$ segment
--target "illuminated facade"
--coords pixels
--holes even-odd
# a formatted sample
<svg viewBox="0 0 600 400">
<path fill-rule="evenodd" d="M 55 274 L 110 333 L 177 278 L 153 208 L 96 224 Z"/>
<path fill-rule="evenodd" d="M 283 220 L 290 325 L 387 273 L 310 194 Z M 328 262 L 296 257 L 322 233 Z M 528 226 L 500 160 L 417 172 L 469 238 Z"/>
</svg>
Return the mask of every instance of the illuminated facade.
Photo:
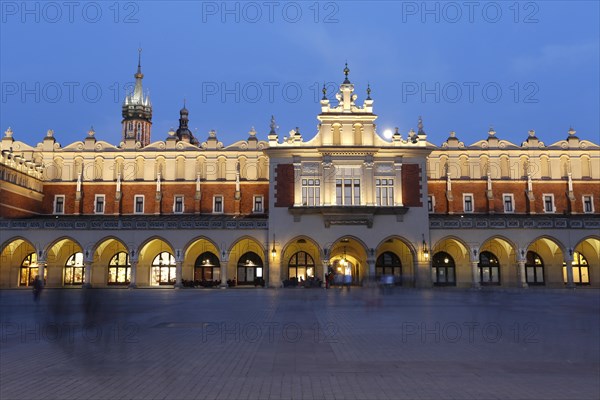
<svg viewBox="0 0 600 400">
<path fill-rule="evenodd" d="M 170 131 L 166 140 L 150 141 L 152 108 L 148 95 L 143 95 L 141 66 L 137 67 L 135 90 L 123 103 L 123 141 L 117 146 L 96 139 L 93 129 L 83 140 L 61 147 L 51 130 L 36 147 L 17 140 L 9 127 L 1 141 L 0 177 L 1 287 L 27 287 L 35 275 L 44 276 L 47 286 L 216 286 L 253 285 L 281 286 L 283 281 L 323 279 L 329 270 L 357 285 L 367 278 L 390 276 L 398 285 L 422 287 L 439 286 L 476 287 L 493 284 L 507 287 L 600 285 L 600 146 L 577 137 L 571 128 L 566 139 L 546 146 L 531 130 L 522 144 L 500 140 L 492 129 L 485 139 L 467 146 L 453 134 L 439 147 L 428 142 L 422 121 L 404 137 L 397 131 L 385 139 L 377 133 L 370 90 L 361 105 L 346 71 L 334 105 L 323 94 L 318 132 L 307 140 L 297 128 L 280 139 L 273 118 L 267 142 L 259 140 L 253 128 L 246 139 L 225 146 L 213 131 L 201 142 L 188 129 L 189 110 L 180 110 L 179 129 Z"/>
</svg>

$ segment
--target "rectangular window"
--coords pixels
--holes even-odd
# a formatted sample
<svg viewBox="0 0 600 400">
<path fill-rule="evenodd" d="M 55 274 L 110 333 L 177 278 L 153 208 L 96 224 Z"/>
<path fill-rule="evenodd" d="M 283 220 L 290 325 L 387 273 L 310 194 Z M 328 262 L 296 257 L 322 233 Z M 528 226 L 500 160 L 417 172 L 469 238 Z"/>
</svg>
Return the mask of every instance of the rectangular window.
<svg viewBox="0 0 600 400">
<path fill-rule="evenodd" d="M 583 201 L 583 209 L 584 213 L 592 213 L 594 212 L 593 201 L 593 196 L 589 195 L 584 195 L 583 198 L 582 203 Z"/>
<path fill-rule="evenodd" d="M 394 180 L 385 178 L 383 179 L 376 179 L 376 201 L 378 206 L 394 206 Z"/>
<path fill-rule="evenodd" d="M 435 199 L 433 195 L 429 195 L 428 198 L 428 211 L 429 213 L 433 213 L 435 208 Z"/>
<path fill-rule="evenodd" d="M 144 212 L 144 196 L 142 195 L 135 195 L 134 200 L 134 213 L 137 214 L 143 214 Z"/>
<path fill-rule="evenodd" d="M 213 201 L 213 213 L 223 213 L 223 196 L 219 196 L 221 195 L 217 196 L 214 196 Z"/>
<path fill-rule="evenodd" d="M 95 214 L 104 214 L 105 202 L 105 196 L 103 195 L 95 195 Z"/>
<path fill-rule="evenodd" d="M 554 201 L 554 195 L 552 194 L 545 194 L 543 195 L 544 201 L 544 211 L 547 213 L 553 213 L 555 212 Z"/>
<path fill-rule="evenodd" d="M 263 196 L 254 196 L 254 205 L 253 212 L 256 213 L 263 213 Z"/>
<path fill-rule="evenodd" d="M 336 179 L 336 205 L 360 205 L 360 179 Z"/>
<path fill-rule="evenodd" d="M 54 199 L 54 214 L 64 214 L 64 208 L 65 196 L 63 195 L 56 195 Z"/>
<path fill-rule="evenodd" d="M 183 213 L 184 211 L 184 196 L 177 195 L 174 199 L 174 213 Z"/>
<path fill-rule="evenodd" d="M 469 213 L 473 212 L 473 195 L 471 194 L 463 194 L 463 209 L 465 213 Z"/>
<path fill-rule="evenodd" d="M 302 179 L 302 206 L 320 206 L 320 179 Z"/>
<path fill-rule="evenodd" d="M 513 213 L 514 211 L 514 198 L 512 194 L 505 194 L 503 195 L 504 207 L 504 212 L 507 213 Z"/>
</svg>

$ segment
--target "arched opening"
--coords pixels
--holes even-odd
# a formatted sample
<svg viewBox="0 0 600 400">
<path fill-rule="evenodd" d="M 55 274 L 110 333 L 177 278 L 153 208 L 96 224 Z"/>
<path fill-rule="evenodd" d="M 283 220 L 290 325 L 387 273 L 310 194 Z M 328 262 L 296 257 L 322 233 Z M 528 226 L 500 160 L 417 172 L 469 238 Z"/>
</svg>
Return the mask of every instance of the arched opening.
<svg viewBox="0 0 600 400">
<path fill-rule="evenodd" d="M 409 247 L 409 242 L 401 237 L 395 236 L 387 238 L 380 242 L 376 250 L 370 249 L 371 256 L 375 256 L 375 271 L 373 271 L 376 277 L 381 275 L 378 274 L 383 272 L 383 276 L 393 277 L 396 284 L 400 285 L 411 286 L 416 283 L 416 277 L 414 263 L 414 259 L 415 255 L 414 248 Z"/>
<path fill-rule="evenodd" d="M 526 281 L 528 285 L 545 285 L 544 270 L 544 264 L 542 258 L 536 253 L 532 251 L 528 251 L 526 255 L 526 262 L 525 267 Z"/>
<path fill-rule="evenodd" d="M 22 262 L 21 262 L 19 278 L 19 286 L 29 286 L 33 285 L 33 281 L 35 277 L 39 275 L 39 268 L 37 262 L 37 255 L 34 251 L 24 258 Z M 47 269 L 44 269 L 44 282 L 46 282 L 47 276 Z"/>
<path fill-rule="evenodd" d="M 198 256 L 194 264 L 194 282 L 198 284 L 204 282 L 220 281 L 220 261 L 217 255 L 210 251 L 206 251 Z"/>
<path fill-rule="evenodd" d="M 560 241 L 552 237 L 543 236 L 534 240 L 527 248 L 525 271 L 527 283 L 532 286 L 539 285 L 563 287 L 563 279 L 562 268 L 564 260 L 563 246 Z M 536 256 L 540 260 L 536 262 Z"/>
<path fill-rule="evenodd" d="M 589 265 L 587 259 L 580 253 L 576 251 L 573 255 L 572 267 L 573 273 L 573 283 L 577 285 L 590 285 L 589 269 Z M 567 268 L 566 263 L 563 262 L 563 279 L 564 283 L 568 283 L 567 272 Z"/>
<path fill-rule="evenodd" d="M 108 267 L 108 276 L 107 285 L 127 285 L 130 283 L 131 265 L 129 258 L 129 253 L 122 251 L 117 253 L 113 256 L 109 262 Z"/>
<path fill-rule="evenodd" d="M 432 281 L 435 286 L 456 286 L 456 267 L 454 259 L 448 252 L 441 251 L 434 254 L 432 258 Z"/>
<path fill-rule="evenodd" d="M 485 241 L 479 250 L 479 276 L 481 285 L 506 285 L 504 286 L 518 285 L 519 281 L 519 270 L 517 262 L 516 251 L 517 246 L 508 238 L 500 236 L 494 236 Z"/>
<path fill-rule="evenodd" d="M 176 282 L 176 264 L 175 257 L 169 251 L 162 251 L 155 256 L 152 262 L 151 273 L 151 285 L 155 286 L 162 285 L 174 285 Z"/>
<path fill-rule="evenodd" d="M 449 286 L 470 287 L 472 284 L 472 274 L 471 263 L 469 255 L 469 247 L 460 238 L 449 236 L 451 237 L 445 237 L 440 240 L 433 246 L 432 253 L 432 283 L 436 286 Z M 448 261 L 446 264 L 446 257 Z"/>
<path fill-rule="evenodd" d="M 348 284 L 357 285 L 361 283 L 362 279 L 368 276 L 368 271 L 366 262 L 367 258 L 367 250 L 365 244 L 355 237 L 346 236 L 339 239 L 331 246 L 330 267 L 330 272 L 334 273 L 333 279 L 336 284 Z"/>
<path fill-rule="evenodd" d="M 255 284 L 257 279 L 263 279 L 263 262 L 261 257 L 254 252 L 250 251 L 245 253 L 238 259 L 237 266 L 237 285 L 246 285 Z"/>
<path fill-rule="evenodd" d="M 76 252 L 71 255 L 67 260 L 64 267 L 63 284 L 67 286 L 78 285 L 82 285 L 84 277 L 84 271 L 83 252 Z"/>
<path fill-rule="evenodd" d="M 304 251 L 298 251 L 291 256 L 288 262 L 288 275 L 290 279 L 295 278 L 301 281 L 306 281 L 309 277 L 314 278 L 315 276 L 316 268 L 314 260 L 311 255 Z"/>
<path fill-rule="evenodd" d="M 479 256 L 478 270 L 480 279 L 480 285 L 500 285 L 500 264 L 498 259 L 495 254 L 488 251 L 482 251 Z"/>
<path fill-rule="evenodd" d="M 375 268 L 376 277 L 378 278 L 393 277 L 394 284 L 401 285 L 402 283 L 402 264 L 400 258 L 393 252 L 389 251 L 385 251 L 377 257 Z"/>
</svg>

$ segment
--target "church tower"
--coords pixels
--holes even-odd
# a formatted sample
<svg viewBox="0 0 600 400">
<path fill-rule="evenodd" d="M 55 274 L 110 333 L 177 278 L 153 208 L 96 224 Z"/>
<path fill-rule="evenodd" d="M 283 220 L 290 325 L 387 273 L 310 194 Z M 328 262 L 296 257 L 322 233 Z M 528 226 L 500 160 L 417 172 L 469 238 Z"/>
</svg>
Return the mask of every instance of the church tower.
<svg viewBox="0 0 600 400">
<path fill-rule="evenodd" d="M 137 71 L 134 76 L 136 80 L 134 91 L 126 96 L 122 108 L 122 131 L 123 141 L 133 139 L 137 142 L 141 142 L 142 148 L 150 143 L 151 129 L 152 109 L 149 94 L 144 95 L 142 84 L 142 80 L 144 76 L 141 71 L 141 49 L 139 49 L 138 66 Z"/>
</svg>

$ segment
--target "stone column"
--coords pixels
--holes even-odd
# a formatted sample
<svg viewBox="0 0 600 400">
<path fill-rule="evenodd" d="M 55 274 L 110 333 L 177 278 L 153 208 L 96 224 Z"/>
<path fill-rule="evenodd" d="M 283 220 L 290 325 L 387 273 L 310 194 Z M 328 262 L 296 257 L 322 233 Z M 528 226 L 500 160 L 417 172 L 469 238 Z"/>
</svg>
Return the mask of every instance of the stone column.
<svg viewBox="0 0 600 400">
<path fill-rule="evenodd" d="M 472 275 L 472 288 L 477 289 L 481 288 L 480 287 L 480 276 L 478 268 L 479 261 L 471 261 Z"/>
<path fill-rule="evenodd" d="M 403 206 L 402 178 L 402 158 L 398 156 L 394 162 L 394 170 L 395 176 L 394 185 L 394 200 L 395 206 Z"/>
<path fill-rule="evenodd" d="M 368 258 L 367 261 L 368 266 L 368 270 L 369 278 L 373 280 L 375 279 L 376 273 L 376 260 L 373 258 Z"/>
<path fill-rule="evenodd" d="M 523 288 L 528 288 L 525 269 L 526 260 L 518 260 L 518 271 L 519 281 L 519 286 Z"/>
<path fill-rule="evenodd" d="M 328 206 L 332 204 L 331 200 L 332 180 L 335 181 L 335 177 L 331 174 L 335 172 L 332 168 L 333 164 L 332 164 L 330 156 L 324 156 L 322 161 L 323 173 L 321 181 L 321 204 Z"/>
<path fill-rule="evenodd" d="M 566 265 L 567 279 L 566 287 L 569 288 L 575 288 L 575 286 L 573 278 L 573 271 L 572 264 L 573 258 L 572 254 L 573 250 L 572 249 L 568 249 L 566 253 L 564 255 L 564 261 Z"/>
<path fill-rule="evenodd" d="M 46 262 L 45 258 L 38 258 L 37 262 L 38 268 L 38 275 L 41 282 L 41 287 L 45 286 L 45 282 L 44 278 L 46 266 Z"/>
<path fill-rule="evenodd" d="M 85 260 L 84 263 L 84 287 L 89 288 L 93 285 L 91 285 L 92 265 L 92 261 L 90 260 Z"/>
<path fill-rule="evenodd" d="M 225 253 L 223 253 L 220 261 L 220 265 L 221 281 L 220 288 L 225 289 L 228 287 L 227 282 L 227 273 L 228 255 Z"/>
<path fill-rule="evenodd" d="M 363 164 L 363 168 L 364 178 L 360 184 L 364 186 L 361 191 L 361 205 L 365 205 L 372 206 L 376 204 L 375 193 L 374 167 L 373 156 L 369 155 Z"/>
<path fill-rule="evenodd" d="M 518 286 L 524 288 L 528 287 L 525 268 L 527 250 L 524 248 L 519 248 L 518 252 L 517 261 L 518 266 L 517 269 L 518 281 Z"/>
<path fill-rule="evenodd" d="M 182 282 L 182 268 L 183 258 L 182 256 L 183 254 L 180 248 L 175 250 L 176 260 L 176 282 L 174 286 L 174 288 L 178 289 L 182 287 L 183 287 Z"/>
<path fill-rule="evenodd" d="M 136 288 L 137 286 L 137 274 L 138 256 L 135 251 L 136 250 L 132 249 L 129 251 L 130 265 L 130 279 L 129 288 Z"/>
<path fill-rule="evenodd" d="M 480 289 L 480 276 L 478 267 L 479 261 L 479 249 L 478 245 L 474 245 L 471 249 L 470 255 L 470 259 L 472 272 L 472 288 L 476 289 Z"/>
<path fill-rule="evenodd" d="M 294 206 L 302 206 L 302 177 L 301 164 L 298 157 L 294 157 L 293 168 L 294 166 Z"/>
</svg>

